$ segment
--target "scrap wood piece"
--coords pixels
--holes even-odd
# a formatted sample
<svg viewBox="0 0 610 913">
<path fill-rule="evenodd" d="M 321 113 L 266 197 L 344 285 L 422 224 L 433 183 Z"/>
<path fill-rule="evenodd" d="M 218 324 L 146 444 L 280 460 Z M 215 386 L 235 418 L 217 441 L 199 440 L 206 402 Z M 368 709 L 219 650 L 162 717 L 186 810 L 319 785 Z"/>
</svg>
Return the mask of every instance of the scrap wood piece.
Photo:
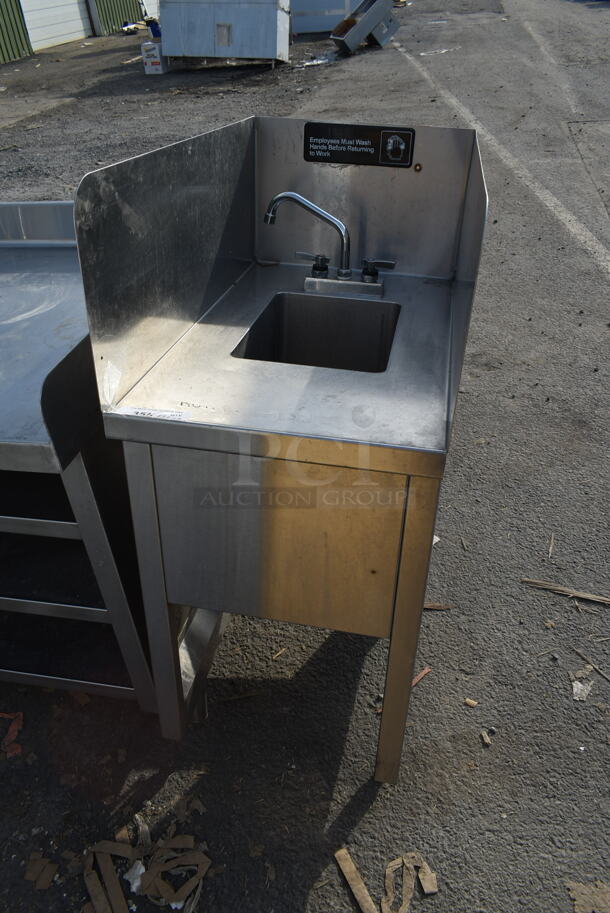
<svg viewBox="0 0 610 913">
<path fill-rule="evenodd" d="M 438 893 L 438 883 L 436 874 L 431 869 L 420 853 L 414 852 L 403 855 L 404 864 L 410 864 L 417 868 L 417 873 L 420 884 L 425 895 L 429 895 Z"/>
<path fill-rule="evenodd" d="M 426 675 L 432 671 L 431 666 L 430 668 L 427 664 L 413 679 L 411 684 L 411 688 L 415 687 Z"/>
<path fill-rule="evenodd" d="M 610 598 L 605 596 L 601 596 L 577 590 L 545 581 L 527 578 L 522 578 L 521 582 L 533 587 L 546 590 L 572 598 L 582 599 L 586 601 L 610 605 Z"/>
<path fill-rule="evenodd" d="M 130 844 L 130 836 L 129 831 L 127 825 L 124 825 L 120 828 L 119 828 L 115 834 L 115 841 L 121 843 Z"/>
<path fill-rule="evenodd" d="M 581 883 L 570 881 L 565 882 L 566 887 L 574 904 L 574 913 L 610 913 L 610 886 L 599 880 L 589 883 Z"/>
<path fill-rule="evenodd" d="M 142 880 L 141 892 L 146 893 L 150 897 L 158 896 L 168 903 L 175 904 L 184 902 L 198 886 L 205 876 L 211 864 L 211 860 L 201 851 L 181 854 L 164 863 L 156 863 L 143 875 Z M 175 875 L 183 874 L 194 867 L 196 872 L 176 890 L 161 876 L 166 870 Z"/>
<path fill-rule="evenodd" d="M 98 854 L 119 855 L 129 859 L 134 858 L 134 847 L 121 841 L 100 840 L 91 847 L 92 852 Z"/>
<path fill-rule="evenodd" d="M 381 913 L 394 913 L 392 906 L 396 893 L 395 882 L 396 874 L 399 870 L 403 869 L 403 880 L 402 889 L 403 899 L 397 913 L 407 913 L 412 897 L 415 885 L 415 879 L 416 875 L 414 866 L 409 865 L 405 865 L 402 855 L 388 863 L 385 872 L 385 894 L 381 901 Z"/>
<path fill-rule="evenodd" d="M 452 607 L 451 605 L 447 604 L 432 602 L 430 602 L 423 605 L 424 610 L 443 611 L 449 611 Z"/>
<path fill-rule="evenodd" d="M 96 858 L 103 882 L 106 893 L 112 909 L 112 913 L 129 913 L 128 907 L 115 869 L 110 854 L 106 853 L 98 852 Z"/>
<path fill-rule="evenodd" d="M 195 890 L 185 903 L 183 910 L 183 913 L 195 913 L 198 909 L 203 886 L 203 880 L 201 880 Z"/>
<path fill-rule="evenodd" d="M 437 877 L 419 852 L 410 852 L 388 863 L 385 873 L 385 894 L 381 901 L 381 913 L 393 913 L 392 905 L 396 894 L 395 883 L 396 873 L 403 868 L 402 902 L 396 913 L 407 913 L 410 905 L 415 887 L 417 877 L 425 895 L 430 895 L 438 892 Z"/>
<path fill-rule="evenodd" d="M 34 884 L 34 888 L 37 890 L 45 890 L 49 888 L 58 870 L 58 865 L 47 860 L 45 860 L 45 866 L 40 872 Z"/>
<path fill-rule="evenodd" d="M 195 867 L 197 870 L 197 875 L 190 880 L 203 878 L 208 869 L 211 864 L 211 860 L 200 850 L 180 854 L 172 853 L 170 858 L 164 861 L 158 861 L 153 863 L 142 876 L 141 889 L 141 893 L 148 893 L 150 887 L 155 881 L 160 876 L 165 872 L 181 867 Z"/>
<path fill-rule="evenodd" d="M 610 682 L 610 676 L 607 674 L 598 666 L 583 653 L 577 648 L 573 648 L 576 653 L 594 670 L 606 680 Z"/>
<path fill-rule="evenodd" d="M 105 854 L 121 856 L 128 859 L 133 860 L 140 858 L 144 855 L 144 848 L 138 846 L 134 847 L 129 844 L 119 841 L 101 840 L 91 847 L 92 852 Z"/>
<path fill-rule="evenodd" d="M 360 874 L 346 847 L 335 852 L 335 858 L 362 913 L 378 913 L 378 910 L 372 899 Z"/>
<path fill-rule="evenodd" d="M 42 853 L 36 851 L 31 853 L 27 864 L 24 876 L 25 880 L 35 882 L 49 861 L 47 858 L 42 857 Z"/>
<path fill-rule="evenodd" d="M 23 725 L 23 713 L 20 711 L 10 713 L 0 712 L 0 718 L 11 720 L 7 732 L 0 742 L 0 749 L 6 753 L 7 757 L 13 757 L 22 753 L 22 746 L 16 742 L 16 738 Z"/>
<path fill-rule="evenodd" d="M 107 897 L 97 873 L 91 868 L 84 871 L 84 879 L 95 913 L 113 913 Z"/>
<path fill-rule="evenodd" d="M 183 835 L 177 835 L 167 839 L 158 841 L 157 845 L 159 848 L 172 849 L 186 849 L 193 850 L 195 845 L 195 839 L 193 835 L 181 834 Z"/>
</svg>

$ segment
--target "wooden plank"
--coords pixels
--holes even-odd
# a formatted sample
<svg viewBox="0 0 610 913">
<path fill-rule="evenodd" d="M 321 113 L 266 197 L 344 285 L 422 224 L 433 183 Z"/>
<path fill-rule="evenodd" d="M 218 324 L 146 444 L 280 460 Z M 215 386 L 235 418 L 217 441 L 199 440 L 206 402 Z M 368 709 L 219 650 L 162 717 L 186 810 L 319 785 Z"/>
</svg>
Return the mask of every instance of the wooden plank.
<svg viewBox="0 0 610 913">
<path fill-rule="evenodd" d="M 34 888 L 37 890 L 45 890 L 49 888 L 58 869 L 58 865 L 47 860 L 45 866 L 34 883 Z"/>
<path fill-rule="evenodd" d="M 379 913 L 379 912 L 370 895 L 347 849 L 343 848 L 335 852 L 335 858 L 343 874 L 347 881 L 351 891 L 359 906 L 362 913 Z"/>
<path fill-rule="evenodd" d="M 572 598 L 575 598 L 607 605 L 610 605 L 610 597 L 601 596 L 582 591 L 580 591 L 564 586 L 545 581 L 527 578 L 522 578 L 521 582 L 533 587 L 549 591 Z"/>
<path fill-rule="evenodd" d="M 96 872 L 91 869 L 84 872 L 84 880 L 95 911 L 95 913 L 113 913 L 99 878 Z"/>
<path fill-rule="evenodd" d="M 112 913 L 129 913 L 128 906 L 115 869 L 109 853 L 96 853 L 97 862 L 102 876 L 104 886 L 112 909 Z"/>
</svg>

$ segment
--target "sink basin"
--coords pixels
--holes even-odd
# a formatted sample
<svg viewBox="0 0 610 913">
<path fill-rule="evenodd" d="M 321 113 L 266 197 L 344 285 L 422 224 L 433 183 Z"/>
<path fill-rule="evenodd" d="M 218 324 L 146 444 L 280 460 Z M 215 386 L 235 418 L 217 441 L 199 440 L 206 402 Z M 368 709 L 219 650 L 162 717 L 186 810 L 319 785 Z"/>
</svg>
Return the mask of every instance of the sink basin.
<svg viewBox="0 0 610 913">
<path fill-rule="evenodd" d="M 393 302 L 312 295 L 301 293 L 278 293 L 272 299 L 231 354 L 235 357 L 354 371 L 378 373 L 386 370 L 401 306 Z"/>
</svg>

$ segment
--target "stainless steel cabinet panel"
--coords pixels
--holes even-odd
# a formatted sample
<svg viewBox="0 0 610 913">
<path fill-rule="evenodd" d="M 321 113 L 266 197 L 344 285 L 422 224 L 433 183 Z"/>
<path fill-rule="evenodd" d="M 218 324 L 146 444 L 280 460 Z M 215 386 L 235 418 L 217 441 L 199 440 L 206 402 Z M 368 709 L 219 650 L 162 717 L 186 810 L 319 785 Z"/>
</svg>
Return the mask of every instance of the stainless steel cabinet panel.
<svg viewBox="0 0 610 913">
<path fill-rule="evenodd" d="M 401 475 L 230 454 L 154 446 L 153 461 L 168 601 L 239 614 L 248 614 L 377 636 L 390 635 L 407 478 Z"/>
</svg>

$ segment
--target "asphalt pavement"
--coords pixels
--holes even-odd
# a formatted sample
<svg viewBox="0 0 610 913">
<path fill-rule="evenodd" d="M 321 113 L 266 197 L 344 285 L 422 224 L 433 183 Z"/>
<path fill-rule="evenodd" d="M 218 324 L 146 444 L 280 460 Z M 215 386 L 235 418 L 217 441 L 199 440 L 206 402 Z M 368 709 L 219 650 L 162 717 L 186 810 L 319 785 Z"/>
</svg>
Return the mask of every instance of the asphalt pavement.
<svg viewBox="0 0 610 913">
<path fill-rule="evenodd" d="M 400 783 L 379 788 L 371 780 L 387 645 L 367 639 L 246 619 L 233 620 L 211 672 L 208 721 L 194 726 L 181 746 L 161 742 L 154 719 L 143 717 L 135 707 L 95 697 L 83 707 L 68 695 L 0 684 L 0 711 L 24 710 L 24 756 L 0 765 L 2 787 L 0 912 L 5 913 L 78 913 L 85 899 L 81 878 L 68 878 L 41 895 L 23 880 L 23 862 L 32 850 L 79 852 L 142 813 L 157 836 L 172 823 L 184 797 L 198 797 L 204 808 L 178 827 L 206 841 L 216 870 L 205 882 L 200 909 L 219 912 L 326 913 L 356 909 L 332 856 L 337 847 L 347 845 L 375 899 L 382 895 L 384 864 L 401 853 L 419 850 L 439 876 L 439 894 L 415 897 L 411 910 L 435 913 L 567 913 L 574 908 L 565 882 L 607 881 L 609 682 L 594 670 L 584 675 L 594 684 L 586 701 L 574 701 L 571 677 L 585 665 L 575 647 L 610 675 L 609 607 L 529 588 L 521 578 L 540 578 L 596 594 L 610 596 L 609 445 L 610 106 L 608 61 L 610 2 L 562 0 L 414 0 L 398 12 L 402 27 L 389 47 L 304 67 L 330 50 L 328 43 L 299 44 L 290 67 L 229 69 L 146 78 L 139 71 L 136 40 L 119 38 L 39 55 L 40 69 L 32 61 L 1 67 L 0 199 L 68 198 L 85 170 L 253 113 L 360 122 L 473 127 L 478 133 L 490 200 L 489 219 L 450 455 L 442 495 L 427 598 L 452 608 L 424 615 L 417 665 L 433 668 L 413 691 Z M 495 729 L 490 746 L 482 745 L 480 730 Z"/>
</svg>

